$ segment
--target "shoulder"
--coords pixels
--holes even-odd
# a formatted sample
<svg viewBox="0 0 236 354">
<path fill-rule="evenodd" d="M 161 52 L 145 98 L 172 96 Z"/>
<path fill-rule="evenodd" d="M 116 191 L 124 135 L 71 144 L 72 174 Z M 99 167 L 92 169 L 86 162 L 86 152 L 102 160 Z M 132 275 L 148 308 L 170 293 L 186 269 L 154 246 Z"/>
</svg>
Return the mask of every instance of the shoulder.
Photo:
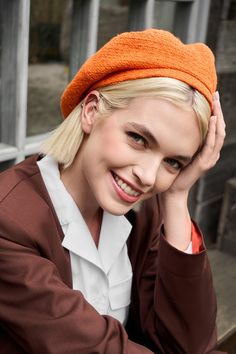
<svg viewBox="0 0 236 354">
<path fill-rule="evenodd" d="M 37 238 L 39 238 L 39 230 L 44 230 L 48 228 L 52 228 L 52 223 L 55 224 L 56 220 L 55 213 L 49 196 L 37 165 L 37 161 L 38 155 L 34 155 L 0 174 L 0 232 L 2 237 L 4 236 L 9 238 L 13 235 L 22 235 L 22 241 L 25 237 L 34 239 L 37 243 Z"/>
<path fill-rule="evenodd" d="M 0 174 L 0 204 L 12 193 L 19 187 L 26 186 L 29 181 L 32 177 L 37 175 L 40 173 L 37 164 L 37 159 L 38 155 L 33 155 L 35 156 L 30 157 L 18 164 L 11 167 Z"/>
<path fill-rule="evenodd" d="M 38 203 L 43 202 L 49 203 L 49 197 L 38 167 L 37 162 L 38 154 L 31 157 L 12 167 L 0 174 L 0 205 L 1 209 L 8 209 L 13 212 L 17 210 L 18 214 L 21 210 L 18 208 L 21 206 L 25 208 L 30 207 L 32 212 L 35 206 L 39 206 Z"/>
</svg>

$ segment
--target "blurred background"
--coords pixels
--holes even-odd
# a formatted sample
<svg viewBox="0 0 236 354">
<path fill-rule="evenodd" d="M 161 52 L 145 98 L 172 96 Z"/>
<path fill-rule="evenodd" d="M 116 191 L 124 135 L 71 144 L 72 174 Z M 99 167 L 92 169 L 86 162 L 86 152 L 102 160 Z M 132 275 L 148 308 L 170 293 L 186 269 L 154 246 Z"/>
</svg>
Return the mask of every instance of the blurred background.
<svg viewBox="0 0 236 354">
<path fill-rule="evenodd" d="M 61 122 L 60 103 L 60 96 L 68 82 L 85 60 L 89 56 L 116 34 L 130 30 L 141 30 L 149 27 L 166 29 L 177 35 L 186 43 L 201 41 L 209 45 L 215 55 L 218 74 L 218 88 L 227 126 L 227 135 L 221 158 L 216 167 L 204 176 L 193 188 L 189 202 L 192 217 L 198 222 L 204 234 L 210 257 L 218 300 L 218 335 L 220 347 L 232 354 L 236 353 L 236 0 L 175 0 L 169 1 L 139 0 L 0 0 L 0 165 L 1 171 L 39 150 L 40 145 L 50 131 Z"/>
</svg>

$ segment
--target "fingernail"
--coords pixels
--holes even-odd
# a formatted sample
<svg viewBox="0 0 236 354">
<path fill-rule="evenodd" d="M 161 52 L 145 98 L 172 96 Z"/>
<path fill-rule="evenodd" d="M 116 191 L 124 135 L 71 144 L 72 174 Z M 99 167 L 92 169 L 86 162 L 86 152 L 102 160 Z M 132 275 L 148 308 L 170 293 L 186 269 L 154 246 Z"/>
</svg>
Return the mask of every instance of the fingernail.
<svg viewBox="0 0 236 354">
<path fill-rule="evenodd" d="M 213 95 L 214 100 L 219 101 L 220 99 L 219 93 L 217 90 Z"/>
</svg>

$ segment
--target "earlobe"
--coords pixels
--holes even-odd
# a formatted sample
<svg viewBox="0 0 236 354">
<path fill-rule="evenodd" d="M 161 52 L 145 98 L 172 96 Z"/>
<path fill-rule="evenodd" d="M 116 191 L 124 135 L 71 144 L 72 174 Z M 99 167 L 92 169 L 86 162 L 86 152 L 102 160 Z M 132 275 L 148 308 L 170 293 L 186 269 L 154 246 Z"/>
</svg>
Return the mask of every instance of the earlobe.
<svg viewBox="0 0 236 354">
<path fill-rule="evenodd" d="M 85 98 L 83 103 L 81 115 L 81 125 L 83 130 L 85 134 L 90 134 L 93 128 L 95 122 L 98 116 L 97 111 L 97 106 L 99 99 L 99 92 L 94 90 L 89 93 Z"/>
</svg>

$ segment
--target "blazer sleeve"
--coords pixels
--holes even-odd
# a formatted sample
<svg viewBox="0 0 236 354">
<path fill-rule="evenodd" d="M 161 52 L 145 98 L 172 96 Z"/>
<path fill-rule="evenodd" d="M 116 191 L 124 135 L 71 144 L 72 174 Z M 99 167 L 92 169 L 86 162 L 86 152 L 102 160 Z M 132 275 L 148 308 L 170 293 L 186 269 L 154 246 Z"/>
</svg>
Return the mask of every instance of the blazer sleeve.
<svg viewBox="0 0 236 354">
<path fill-rule="evenodd" d="M 132 339 L 147 346 L 156 353 L 175 354 L 179 353 L 194 354 L 217 353 L 214 349 L 216 344 L 216 299 L 213 287 L 211 271 L 205 248 L 198 254 L 187 254 L 176 249 L 168 243 L 162 233 L 162 220 L 158 199 L 154 198 L 144 203 L 136 218 L 135 225 L 132 232 L 129 245 L 130 258 L 133 265 L 134 273 L 132 293 L 132 299 L 129 318 L 127 325 L 127 331 Z"/>
<path fill-rule="evenodd" d="M 0 338 L 1 354 L 25 353 L 38 354 L 84 354 L 93 353 L 148 354 L 152 352 L 144 347 L 129 340 L 124 327 L 113 317 L 99 315 L 93 307 L 86 302 L 81 292 L 73 290 L 66 285 L 63 281 L 57 267 L 47 256 L 28 232 L 26 224 L 24 228 L 17 218 L 4 212 L 4 208 L 0 208 L 0 215 L 0 324 L 1 330 Z M 28 223 L 34 223 L 33 217 Z M 41 228 L 46 227 L 42 223 Z"/>
</svg>

